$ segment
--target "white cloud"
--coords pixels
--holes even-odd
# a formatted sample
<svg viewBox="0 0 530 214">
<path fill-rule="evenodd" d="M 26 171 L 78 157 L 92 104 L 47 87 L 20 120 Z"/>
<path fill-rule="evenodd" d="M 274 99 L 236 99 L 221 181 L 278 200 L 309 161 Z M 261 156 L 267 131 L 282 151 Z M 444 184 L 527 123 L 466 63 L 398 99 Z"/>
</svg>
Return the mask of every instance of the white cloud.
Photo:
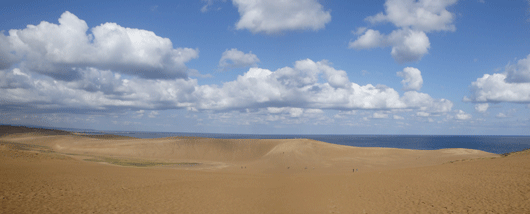
<svg viewBox="0 0 530 214">
<path fill-rule="evenodd" d="M 354 41 L 349 43 L 349 48 L 360 49 L 369 49 L 377 47 L 385 47 L 392 46 L 391 56 L 399 63 L 418 61 L 427 53 L 430 47 L 430 43 L 426 33 L 433 31 L 455 31 L 455 27 L 453 23 L 454 18 L 454 14 L 448 11 L 446 8 L 456 3 L 457 0 L 387 0 L 385 4 L 385 13 L 382 12 L 374 16 L 367 17 L 366 20 L 373 24 L 384 22 L 389 22 L 395 25 L 398 29 L 387 35 L 381 34 L 379 31 L 370 29 L 356 32 L 365 32 Z"/>
<path fill-rule="evenodd" d="M 389 22 L 400 28 L 410 28 L 416 30 L 428 32 L 433 31 L 453 31 L 457 28 L 453 25 L 454 15 L 446 9 L 457 2 L 457 0 L 387 0 L 385 3 L 385 13 L 380 13 L 374 16 L 367 17 L 366 20 L 373 24 L 383 22 Z"/>
<path fill-rule="evenodd" d="M 461 120 L 468 120 L 472 118 L 473 117 L 469 114 L 464 112 L 465 111 L 459 110 L 458 110 L 456 115 L 455 116 L 456 119 Z"/>
<path fill-rule="evenodd" d="M 349 43 L 349 48 L 358 49 L 369 49 L 377 47 L 385 47 L 392 46 L 391 54 L 395 60 L 401 63 L 406 62 L 418 61 L 426 54 L 427 54 L 430 47 L 429 39 L 423 31 L 417 31 L 409 29 L 402 29 L 393 31 L 390 35 L 384 35 L 376 30 L 369 29 L 364 34 L 360 36 L 354 41 Z"/>
<path fill-rule="evenodd" d="M 430 113 L 426 112 L 417 112 L 416 115 L 422 117 L 426 117 L 430 116 Z"/>
<path fill-rule="evenodd" d="M 381 119 L 383 119 L 388 118 L 388 114 L 378 112 L 374 112 L 372 116 L 372 118 Z"/>
<path fill-rule="evenodd" d="M 3 31 L 0 31 L 0 70 L 3 69 L 7 69 L 11 67 L 11 65 L 18 61 L 18 57 L 10 52 L 13 51 L 13 46 L 10 41 L 9 43 L 9 38 L 4 35 Z"/>
<path fill-rule="evenodd" d="M 349 48 L 362 49 L 369 49 L 377 47 L 383 47 L 388 46 L 388 40 L 386 36 L 381 34 L 380 32 L 376 30 L 369 29 L 367 30 L 363 30 L 364 34 L 360 33 L 357 35 L 360 35 L 357 40 L 354 41 L 349 43 Z"/>
<path fill-rule="evenodd" d="M 498 118 L 504 118 L 509 117 L 505 114 L 503 113 L 499 113 L 495 116 Z"/>
<path fill-rule="evenodd" d="M 330 11 L 325 11 L 322 5 L 316 0 L 293 0 L 289 1 L 279 0 L 233 0 L 233 4 L 237 7 L 240 15 L 240 19 L 236 24 L 236 29 L 247 29 L 254 33 L 260 33 L 273 34 L 293 30 L 312 30 L 316 31 L 324 28 L 327 23 L 331 21 Z"/>
<path fill-rule="evenodd" d="M 367 31 L 368 30 L 367 27 L 359 27 L 354 31 L 351 32 L 356 35 L 360 35 Z"/>
<path fill-rule="evenodd" d="M 489 104 L 487 103 L 483 103 L 479 104 L 476 104 L 475 106 L 475 110 L 478 112 L 483 113 L 487 111 L 489 107 Z"/>
<path fill-rule="evenodd" d="M 216 110 L 231 109 L 240 109 L 255 106 L 286 106 L 325 109 L 393 109 L 418 108 L 430 112 L 448 112 L 452 107 L 452 102 L 444 99 L 433 99 L 427 94 L 411 91 L 406 92 L 402 97 L 393 89 L 383 85 L 375 85 L 368 84 L 363 86 L 350 82 L 345 71 L 337 70 L 330 66 L 327 61 L 316 62 L 307 59 L 297 61 L 294 67 L 284 67 L 275 71 L 259 68 L 251 68 L 245 74 L 238 76 L 237 80 L 225 83 L 221 86 L 210 85 L 200 86 L 198 91 L 203 99 L 197 105 L 197 109 L 212 109 Z M 320 83 L 319 79 L 323 79 L 325 83 Z"/>
<path fill-rule="evenodd" d="M 135 114 L 133 117 L 134 118 L 139 118 L 143 117 L 143 116 L 145 112 L 145 110 L 137 110 L 139 111 L 135 111 L 136 116 Z"/>
<path fill-rule="evenodd" d="M 0 70 L 0 89 L 11 89 L 22 88 L 26 88 L 30 87 L 30 83 L 29 81 L 31 77 L 25 73 L 21 72 L 19 68 L 15 68 L 11 71 Z"/>
<path fill-rule="evenodd" d="M 509 64 L 505 67 L 505 71 L 502 73 L 486 74 L 482 77 L 471 83 L 470 89 L 471 93 L 470 97 L 464 97 L 464 101 L 473 102 L 479 102 L 496 103 L 501 102 L 524 103 L 530 103 L 530 54 L 524 59 L 518 60 L 517 64 Z"/>
<path fill-rule="evenodd" d="M 495 103 L 502 102 L 525 103 L 530 102 L 530 83 L 510 83 L 505 81 L 506 77 L 506 73 L 496 73 L 492 75 L 486 74 L 481 78 L 479 78 L 474 82 L 472 82 L 470 87 L 471 93 L 471 97 L 464 97 L 464 101 L 481 102 L 488 102 Z"/>
<path fill-rule="evenodd" d="M 159 114 L 159 112 L 157 111 L 151 111 L 148 115 L 149 118 L 156 118 Z"/>
<path fill-rule="evenodd" d="M 214 2 L 219 1 L 226 2 L 226 0 L 200 0 L 206 4 L 199 10 L 203 13 L 205 13 L 211 10 L 214 3 Z M 215 8 L 215 10 L 220 10 L 221 8 L 222 7 L 219 7 Z"/>
<path fill-rule="evenodd" d="M 397 72 L 397 75 L 403 78 L 404 79 L 400 82 L 403 84 L 403 89 L 406 90 L 414 90 L 418 91 L 422 88 L 423 81 L 420 70 L 416 68 L 410 67 L 405 67 L 402 72 Z"/>
<path fill-rule="evenodd" d="M 229 50 L 228 49 L 224 52 L 223 53 L 218 66 L 221 70 L 225 70 L 233 68 L 237 68 L 251 66 L 257 66 L 257 63 L 260 62 L 260 61 L 256 55 L 251 53 L 251 52 L 245 54 L 245 53 L 234 48 Z"/>
<path fill-rule="evenodd" d="M 420 110 L 420 111 L 431 112 L 435 113 L 448 112 L 452 109 L 453 103 L 446 99 L 434 99 L 427 94 L 414 91 L 408 91 L 404 93 L 401 99 L 406 105 L 409 108 L 416 108 Z"/>
<path fill-rule="evenodd" d="M 340 112 L 335 115 L 334 114 L 334 118 L 340 119 L 350 117 L 352 115 L 356 115 L 357 113 L 357 111 L 355 110 L 352 110 L 348 111 L 338 111 Z"/>
<path fill-rule="evenodd" d="M 297 108 L 283 107 L 281 108 L 259 108 L 249 111 L 239 111 L 217 112 L 212 112 L 208 113 L 208 118 L 214 122 L 218 122 L 228 124 L 248 125 L 253 124 L 265 124 L 272 125 L 269 123 L 292 124 L 310 124 L 308 123 L 317 124 L 329 124 L 333 122 L 333 120 L 326 116 L 318 109 L 307 109 Z"/>
<path fill-rule="evenodd" d="M 78 70 L 87 67 L 92 67 L 105 70 L 109 69 L 121 73 L 147 78 L 154 78 L 158 79 L 186 77 L 186 62 L 198 57 L 198 50 L 187 48 L 173 48 L 172 42 L 167 38 L 163 38 L 150 31 L 132 28 L 126 28 L 114 23 L 105 23 L 91 29 L 87 35 L 88 27 L 87 23 L 68 11 L 63 13 L 59 19 L 59 25 L 43 21 L 38 25 L 28 25 L 25 29 L 17 30 L 13 29 L 9 31 L 9 36 L 0 38 L 0 45 L 5 46 L 5 39 L 9 40 L 9 45 L 17 57 L 25 59 L 20 62 L 22 68 L 51 76 L 57 79 L 73 80 L 79 78 Z M 0 65 L 8 65 L 9 63 L 1 62 Z"/>
<path fill-rule="evenodd" d="M 430 48 L 430 44 L 429 39 L 424 32 L 420 31 L 408 30 L 398 30 L 393 32 L 389 35 L 389 39 L 392 43 L 392 49 L 391 54 L 394 59 L 398 62 L 402 63 L 407 62 L 419 61 L 424 55 L 428 53 L 428 49 Z"/>
<path fill-rule="evenodd" d="M 2 84 L 0 88 L 0 96 L 1 104 L 5 107 L 10 105 L 19 106 L 16 108 L 31 108 L 44 110 L 49 109 L 77 109 L 77 111 L 94 110 L 129 109 L 127 108 L 146 109 L 181 108 L 190 106 L 189 101 L 193 99 L 192 94 L 198 81 L 192 79 L 186 80 L 182 79 L 168 80 L 155 80 L 135 78 L 131 79 L 124 79 L 115 73 L 90 68 L 85 70 L 80 70 L 81 78 L 75 81 L 67 81 L 57 80 L 47 77 L 41 78 L 27 77 L 23 75 L 16 75 L 14 71 L 8 72 L 0 72 L 3 76 L 2 80 L 6 80 L 11 83 L 7 85 Z"/>
<path fill-rule="evenodd" d="M 404 117 L 397 115 L 393 115 L 393 119 L 398 120 L 404 120 Z"/>
<path fill-rule="evenodd" d="M 299 117 L 304 113 L 304 109 L 300 108 L 284 107 L 279 108 L 275 107 L 268 107 L 267 110 L 269 113 L 276 114 L 287 113 L 292 117 Z M 309 112 L 314 113 L 315 113 L 314 109 Z M 307 113 L 307 110 L 306 111 Z"/>
<path fill-rule="evenodd" d="M 208 11 L 213 4 L 214 0 L 203 0 L 201 1 L 206 3 L 205 4 L 201 9 L 201 12 L 204 13 Z"/>
<path fill-rule="evenodd" d="M 214 77 L 210 74 L 201 74 L 198 70 L 194 69 L 188 69 L 188 74 L 190 77 L 207 78 L 211 78 Z"/>
<path fill-rule="evenodd" d="M 79 69 L 80 78 L 73 81 L 56 80 L 49 77 L 33 77 L 22 70 L 0 71 L 0 97 L 3 107 L 28 108 L 45 110 L 50 109 L 73 109 L 77 111 L 111 111 L 115 109 L 143 109 L 134 115 L 144 115 L 146 110 L 176 109 L 185 108 L 191 111 L 225 112 L 230 111 L 252 111 L 266 108 L 269 114 L 282 114 L 278 117 L 298 118 L 322 114 L 324 109 L 339 109 L 353 114 L 352 110 L 360 110 L 417 109 L 424 112 L 449 112 L 453 104 L 448 100 L 431 98 L 428 94 L 411 91 L 405 92 L 401 98 L 397 91 L 384 85 L 360 85 L 350 82 L 345 71 L 335 69 L 325 60 L 317 62 L 308 59 L 295 62 L 294 66 L 281 68 L 275 71 L 259 68 L 251 68 L 235 80 L 227 82 L 220 86 L 214 85 L 199 85 L 196 79 L 157 80 L 137 78 L 126 78 L 109 70 L 99 70 L 95 68 Z M 150 116 L 156 116 L 153 111 Z"/>
<path fill-rule="evenodd" d="M 506 82 L 513 83 L 530 83 L 530 54 L 524 59 L 518 60 L 517 64 L 510 65 L 506 66 L 505 70 L 506 76 Z"/>
</svg>

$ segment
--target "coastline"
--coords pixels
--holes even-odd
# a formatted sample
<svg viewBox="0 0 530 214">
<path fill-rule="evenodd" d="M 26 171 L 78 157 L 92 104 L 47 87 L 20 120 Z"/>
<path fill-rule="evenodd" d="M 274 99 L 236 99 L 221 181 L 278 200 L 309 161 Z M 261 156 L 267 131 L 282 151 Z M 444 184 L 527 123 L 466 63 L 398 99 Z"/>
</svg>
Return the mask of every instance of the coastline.
<svg viewBox="0 0 530 214">
<path fill-rule="evenodd" d="M 215 139 L 188 137 L 175 137 L 155 139 L 141 139 L 118 136 L 88 136 L 76 134 L 51 134 L 43 131 L 0 136 L 0 197 L 2 201 L 1 213 L 56 213 L 89 212 L 103 213 L 114 212 L 140 213 L 151 212 L 174 213 L 381 213 L 469 212 L 521 213 L 530 212 L 530 168 L 530 152 L 524 151 L 503 156 L 469 149 L 417 150 L 402 149 L 353 147 L 332 144 L 306 139 L 276 140 L 264 139 Z"/>
</svg>

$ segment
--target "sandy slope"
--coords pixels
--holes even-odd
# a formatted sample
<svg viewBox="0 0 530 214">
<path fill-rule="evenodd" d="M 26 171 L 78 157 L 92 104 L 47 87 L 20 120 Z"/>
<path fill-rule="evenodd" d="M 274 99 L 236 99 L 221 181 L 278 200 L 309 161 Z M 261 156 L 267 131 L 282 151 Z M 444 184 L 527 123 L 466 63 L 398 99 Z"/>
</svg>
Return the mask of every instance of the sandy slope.
<svg viewBox="0 0 530 214">
<path fill-rule="evenodd" d="M 0 213 L 220 213 L 467 213 L 530 213 L 530 156 L 528 152 L 504 157 L 476 150 L 456 149 L 425 151 L 379 148 L 364 148 L 341 146 L 310 140 L 227 140 L 196 138 L 167 138 L 146 140 L 120 137 L 95 137 L 22 133 L 0 137 Z M 102 157 L 124 158 L 172 163 L 202 163 L 197 165 L 171 165 L 152 167 L 126 167 L 83 161 L 86 157 Z M 352 172 L 354 168 L 360 171 Z"/>
</svg>

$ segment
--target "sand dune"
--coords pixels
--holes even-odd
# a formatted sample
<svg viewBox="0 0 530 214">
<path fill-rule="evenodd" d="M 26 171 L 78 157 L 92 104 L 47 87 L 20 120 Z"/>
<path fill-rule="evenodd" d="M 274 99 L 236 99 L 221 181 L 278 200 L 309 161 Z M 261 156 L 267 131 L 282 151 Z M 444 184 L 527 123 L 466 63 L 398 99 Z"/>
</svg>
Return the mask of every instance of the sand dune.
<svg viewBox="0 0 530 214">
<path fill-rule="evenodd" d="M 344 172 L 359 168 L 362 172 L 385 169 L 407 168 L 440 164 L 455 160 L 481 158 L 497 157 L 498 155 L 476 150 L 467 149 L 417 150 L 382 148 L 356 147 L 338 145 L 306 139 L 263 140 L 259 139 L 217 139 L 193 137 L 175 137 L 152 139 L 143 139 L 116 137 L 97 137 L 81 135 L 46 135 L 30 133 L 5 136 L 3 139 L 24 144 L 34 144 L 48 147 L 59 153 L 92 156 L 102 156 L 118 158 L 132 158 L 156 161 L 201 163 L 203 169 L 207 166 L 214 168 L 235 168 L 246 167 L 254 172 L 268 172 L 272 173 L 286 171 L 288 167 L 291 172 L 301 169 L 316 169 L 320 172 Z"/>
<path fill-rule="evenodd" d="M 141 139 L 113 136 L 91 136 L 41 133 L 20 133 L 0 136 L 0 213 L 354 213 L 530 213 L 530 152 L 521 152 L 504 157 L 481 151 L 465 149 L 449 149 L 429 151 L 382 148 L 367 148 L 343 146 L 305 139 L 279 140 L 225 140 L 204 138 L 176 137 L 156 139 Z M 157 163 L 149 167 L 127 167 L 112 165 L 111 160 L 119 160 L 123 163 Z"/>
</svg>

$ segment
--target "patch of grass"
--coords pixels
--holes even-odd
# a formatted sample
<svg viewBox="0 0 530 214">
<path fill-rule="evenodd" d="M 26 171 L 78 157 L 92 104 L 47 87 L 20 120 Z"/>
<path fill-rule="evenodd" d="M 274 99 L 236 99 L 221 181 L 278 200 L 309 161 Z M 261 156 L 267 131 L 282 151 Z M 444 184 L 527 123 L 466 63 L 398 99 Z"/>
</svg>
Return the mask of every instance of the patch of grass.
<svg viewBox="0 0 530 214">
<path fill-rule="evenodd" d="M 178 163 L 158 162 L 143 160 L 122 159 L 105 157 L 96 157 L 94 158 L 84 159 L 85 161 L 98 162 L 105 162 L 110 164 L 122 166 L 143 167 L 165 166 L 180 165 L 195 165 L 200 163 L 192 163 L 184 162 Z"/>
<path fill-rule="evenodd" d="M 77 135 L 80 136 L 90 138 L 101 139 L 105 139 L 110 140 L 108 139 L 115 140 L 133 139 L 137 139 L 139 138 L 124 136 L 119 135 L 105 134 L 101 135 L 97 134 L 92 135 L 86 134 L 84 135 Z"/>
<path fill-rule="evenodd" d="M 53 153 L 53 150 L 49 147 L 45 146 L 28 144 L 18 143 L 12 142 L 0 141 L 0 145 L 4 145 L 8 147 L 10 149 L 15 150 L 34 151 L 45 153 Z"/>
<path fill-rule="evenodd" d="M 84 161 L 97 162 L 106 162 L 104 160 L 100 159 L 92 158 L 88 158 L 90 159 L 83 159 Z"/>
</svg>

